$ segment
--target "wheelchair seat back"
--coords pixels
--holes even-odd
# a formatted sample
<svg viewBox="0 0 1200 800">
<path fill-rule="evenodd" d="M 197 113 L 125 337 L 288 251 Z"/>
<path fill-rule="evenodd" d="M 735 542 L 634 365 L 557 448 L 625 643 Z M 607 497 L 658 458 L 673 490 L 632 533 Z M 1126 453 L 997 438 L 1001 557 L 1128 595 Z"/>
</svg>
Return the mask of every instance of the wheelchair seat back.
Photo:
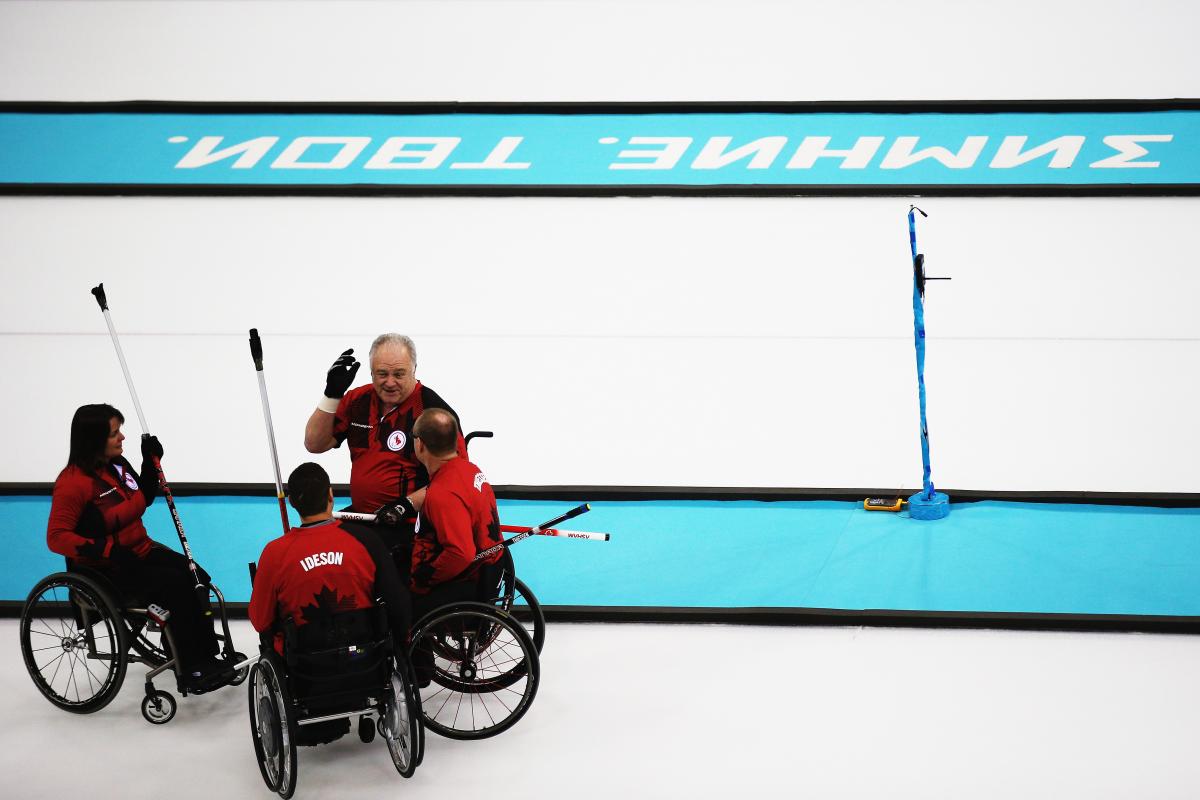
<svg viewBox="0 0 1200 800">
<path fill-rule="evenodd" d="M 326 619 L 299 625 L 290 617 L 284 622 L 284 659 L 293 699 L 305 715 L 335 713 L 363 702 L 365 698 L 379 691 L 389 680 L 393 645 L 384 610 L 381 605 L 370 608 L 334 613 Z"/>
</svg>

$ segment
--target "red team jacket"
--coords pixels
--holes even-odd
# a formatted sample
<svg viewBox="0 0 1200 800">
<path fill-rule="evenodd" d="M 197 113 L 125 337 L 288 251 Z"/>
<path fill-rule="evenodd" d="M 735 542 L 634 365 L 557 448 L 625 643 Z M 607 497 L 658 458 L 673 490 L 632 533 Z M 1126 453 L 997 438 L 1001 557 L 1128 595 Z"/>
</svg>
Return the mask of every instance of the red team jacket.
<svg viewBox="0 0 1200 800">
<path fill-rule="evenodd" d="M 333 434 L 339 446 L 344 441 L 348 442 L 352 461 L 351 482 L 351 499 L 354 510 L 372 514 L 385 504 L 406 496 L 428 484 L 428 475 L 415 456 L 412 437 L 412 426 L 425 408 L 442 408 L 457 416 L 439 395 L 418 381 L 414 390 L 404 402 L 386 414 L 372 385 L 366 384 L 347 392 L 340 402 L 335 416 Z M 457 450 L 462 457 L 466 455 L 465 441 L 460 433 Z"/>
<path fill-rule="evenodd" d="M 87 472 L 74 465 L 68 465 L 59 475 L 55 482 L 47 531 L 47 542 L 49 549 L 85 565 L 103 564 L 110 556 L 115 542 L 142 558 L 150 549 L 152 544 L 141 519 L 146 509 L 145 497 L 139 488 L 138 477 L 125 457 L 118 457 L 96 474 Z M 89 529 L 88 516 L 95 520 L 97 510 L 103 521 L 102 530 L 98 527 Z M 89 513 L 88 505 L 95 507 Z"/>
<path fill-rule="evenodd" d="M 476 553 L 502 541 L 495 498 L 491 485 L 477 466 L 461 456 L 447 462 L 437 471 L 429 485 L 419 517 L 413 544 L 412 577 L 412 591 L 425 595 L 434 585 L 453 580 L 468 580 L 476 578 L 482 563 L 493 563 L 503 557 L 503 551 L 498 551 L 483 562 L 471 564 Z"/>
<path fill-rule="evenodd" d="M 297 626 L 323 621 L 334 613 L 371 607 L 379 596 L 385 601 L 391 624 L 402 631 L 398 636 L 402 640 L 408 626 L 408 595 L 401 585 L 388 551 L 372 532 L 346 530 L 335 519 L 292 529 L 285 535 L 268 543 L 260 556 L 249 606 L 249 619 L 260 634 L 290 615 Z M 281 632 L 276 638 L 277 650 L 282 640 Z"/>
</svg>

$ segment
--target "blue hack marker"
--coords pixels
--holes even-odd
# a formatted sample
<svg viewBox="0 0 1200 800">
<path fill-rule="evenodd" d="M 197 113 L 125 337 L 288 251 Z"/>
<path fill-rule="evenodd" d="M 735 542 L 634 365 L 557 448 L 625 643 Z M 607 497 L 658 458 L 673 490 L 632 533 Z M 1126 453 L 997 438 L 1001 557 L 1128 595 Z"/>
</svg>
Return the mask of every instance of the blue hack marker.
<svg viewBox="0 0 1200 800">
<path fill-rule="evenodd" d="M 928 430 L 926 414 L 926 389 L 924 379 L 925 345 L 925 333 L 923 303 L 926 280 L 949 280 L 949 278 L 929 278 L 924 273 L 924 255 L 917 253 L 915 215 L 918 211 L 924 218 L 929 215 L 913 205 L 908 213 L 910 244 L 913 262 L 913 292 L 914 334 L 919 395 L 921 446 L 923 469 L 923 490 L 908 499 L 909 512 L 912 519 L 931 520 L 944 518 L 950 513 L 949 498 L 945 493 L 936 492 L 931 477 Z"/>
</svg>

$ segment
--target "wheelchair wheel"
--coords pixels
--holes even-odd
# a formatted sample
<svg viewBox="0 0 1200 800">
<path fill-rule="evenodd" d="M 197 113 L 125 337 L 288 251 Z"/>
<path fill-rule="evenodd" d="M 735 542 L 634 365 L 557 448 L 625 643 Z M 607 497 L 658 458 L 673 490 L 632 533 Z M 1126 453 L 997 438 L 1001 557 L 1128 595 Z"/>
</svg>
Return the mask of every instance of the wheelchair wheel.
<svg viewBox="0 0 1200 800">
<path fill-rule="evenodd" d="M 394 765 L 401 776 L 407 779 L 413 775 L 420 761 L 420 708 L 415 689 L 406 666 L 397 664 L 392 671 L 388 687 L 384 695 L 383 712 L 379 722 L 379 728 L 388 747 Z"/>
<path fill-rule="evenodd" d="M 248 690 L 251 731 L 261 775 L 268 788 L 286 800 L 291 797 L 295 789 L 297 768 L 295 723 L 290 712 L 290 701 L 286 684 L 281 677 L 277 660 L 268 655 L 263 657 L 251 670 Z"/>
<path fill-rule="evenodd" d="M 539 602 L 531 590 L 519 579 L 510 579 L 507 575 L 501 585 L 499 597 L 493 602 L 497 607 L 519 619 L 530 636 L 538 653 L 542 652 L 545 639 L 545 619 Z"/>
<path fill-rule="evenodd" d="M 172 720 L 177 710 L 177 703 L 172 695 L 163 691 L 157 690 L 143 698 L 141 705 L 141 711 L 144 719 L 152 724 L 164 724 Z"/>
<path fill-rule="evenodd" d="M 511 727 L 526 713 L 536 694 L 540 678 L 540 668 L 536 649 L 528 633 L 516 619 L 488 604 L 462 603 L 433 612 L 419 622 L 413 635 L 410 656 L 420 681 L 430 680 L 421 691 L 422 714 L 426 725 L 437 734 L 456 739 L 480 739 L 495 735 Z"/>
<path fill-rule="evenodd" d="M 29 594 L 22 611 L 20 626 L 21 649 L 27 670 L 40 692 L 54 705 L 72 713 L 92 713 L 106 706 L 118 694 L 127 670 L 126 625 L 110 596 L 97 582 L 84 576 L 70 573 L 56 573 L 40 581 Z"/>
</svg>

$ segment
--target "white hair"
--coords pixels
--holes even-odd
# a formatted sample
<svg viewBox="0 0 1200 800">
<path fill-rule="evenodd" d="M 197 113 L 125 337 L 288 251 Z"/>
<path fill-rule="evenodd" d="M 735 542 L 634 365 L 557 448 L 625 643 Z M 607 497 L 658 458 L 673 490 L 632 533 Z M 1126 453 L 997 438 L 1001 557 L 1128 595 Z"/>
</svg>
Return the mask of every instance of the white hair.
<svg viewBox="0 0 1200 800">
<path fill-rule="evenodd" d="M 412 339 L 408 336 L 392 332 L 379 335 L 373 342 L 369 351 L 369 359 L 373 360 L 375 353 L 380 347 L 389 346 L 402 346 L 407 349 L 413 363 L 414 369 L 417 363 L 417 355 L 415 345 Z"/>
</svg>

